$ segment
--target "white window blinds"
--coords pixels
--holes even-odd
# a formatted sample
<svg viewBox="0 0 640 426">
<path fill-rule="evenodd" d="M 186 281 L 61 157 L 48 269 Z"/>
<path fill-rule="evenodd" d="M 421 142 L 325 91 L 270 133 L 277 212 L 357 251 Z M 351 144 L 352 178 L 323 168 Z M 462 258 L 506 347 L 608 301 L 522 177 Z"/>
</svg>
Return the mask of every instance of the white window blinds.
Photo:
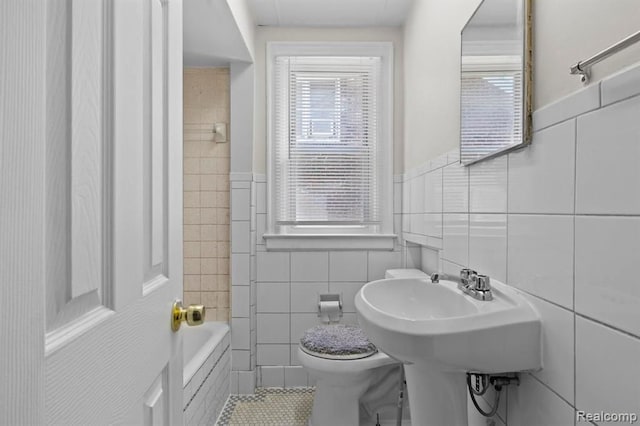
<svg viewBox="0 0 640 426">
<path fill-rule="evenodd" d="M 462 163 L 474 160 L 501 149 L 521 142 L 522 138 L 522 121 L 523 117 L 522 102 L 522 71 L 517 71 L 479 71 L 463 72 L 461 79 L 461 134 L 462 144 L 466 147 L 462 154 Z"/>
<path fill-rule="evenodd" d="M 276 225 L 317 226 L 355 226 L 376 225 L 380 223 L 381 169 L 383 160 L 380 150 L 378 98 L 381 61 L 379 57 L 332 57 L 276 56 L 274 64 L 273 121 L 273 145 L 274 211 Z"/>
</svg>

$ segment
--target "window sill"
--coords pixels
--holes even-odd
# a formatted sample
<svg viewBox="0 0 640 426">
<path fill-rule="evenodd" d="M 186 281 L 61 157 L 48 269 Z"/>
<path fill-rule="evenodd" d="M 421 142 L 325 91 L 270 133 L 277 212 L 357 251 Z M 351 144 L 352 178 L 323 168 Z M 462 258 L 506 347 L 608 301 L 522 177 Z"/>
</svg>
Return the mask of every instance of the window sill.
<svg viewBox="0 0 640 426">
<path fill-rule="evenodd" d="M 296 235 L 286 234 L 265 234 L 263 237 L 266 243 L 266 248 L 268 251 L 301 250 L 393 250 L 395 241 L 397 237 L 395 234 L 354 234 L 350 235 L 344 234 L 339 235 L 331 234 L 324 235 L 310 234 L 300 234 Z"/>
</svg>

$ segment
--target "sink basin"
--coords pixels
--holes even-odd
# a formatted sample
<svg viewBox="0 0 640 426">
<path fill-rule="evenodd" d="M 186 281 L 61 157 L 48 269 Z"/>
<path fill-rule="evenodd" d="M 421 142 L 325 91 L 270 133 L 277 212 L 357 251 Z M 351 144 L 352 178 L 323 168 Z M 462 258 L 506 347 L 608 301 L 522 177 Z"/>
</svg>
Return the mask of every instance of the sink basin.
<svg viewBox="0 0 640 426">
<path fill-rule="evenodd" d="M 466 372 L 501 373 L 540 369 L 542 365 L 541 348 L 541 322 L 538 314 L 518 290 L 492 280 L 493 301 L 481 301 L 463 293 L 453 281 L 442 280 L 437 284 L 428 279 L 406 278 L 378 280 L 365 284 L 357 294 L 355 300 L 359 323 L 370 339 L 378 348 L 405 364 L 412 418 L 415 424 L 425 425 L 436 424 L 466 425 Z"/>
</svg>

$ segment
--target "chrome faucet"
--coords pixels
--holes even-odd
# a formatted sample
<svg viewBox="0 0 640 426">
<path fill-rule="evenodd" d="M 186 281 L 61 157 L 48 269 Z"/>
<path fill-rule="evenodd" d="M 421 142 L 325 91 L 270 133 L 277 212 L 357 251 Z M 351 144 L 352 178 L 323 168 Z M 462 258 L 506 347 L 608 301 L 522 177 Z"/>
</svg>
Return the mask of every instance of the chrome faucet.
<svg viewBox="0 0 640 426">
<path fill-rule="evenodd" d="M 439 283 L 440 274 L 436 273 L 434 273 L 430 275 L 431 282 L 434 283 Z"/>
<path fill-rule="evenodd" d="M 468 294 L 477 300 L 488 301 L 492 300 L 493 298 L 489 276 L 479 274 L 474 270 L 465 268 L 460 271 L 460 282 L 457 287 L 464 292 L 463 293 Z"/>
<path fill-rule="evenodd" d="M 474 287 L 470 293 L 473 297 L 479 300 L 485 301 L 489 301 L 493 299 L 490 281 L 490 277 L 486 275 L 477 275 Z"/>
<path fill-rule="evenodd" d="M 477 272 L 471 269 L 465 268 L 460 271 L 460 282 L 457 287 L 462 290 L 464 293 L 468 293 L 469 290 L 475 280 L 477 276 Z"/>
</svg>

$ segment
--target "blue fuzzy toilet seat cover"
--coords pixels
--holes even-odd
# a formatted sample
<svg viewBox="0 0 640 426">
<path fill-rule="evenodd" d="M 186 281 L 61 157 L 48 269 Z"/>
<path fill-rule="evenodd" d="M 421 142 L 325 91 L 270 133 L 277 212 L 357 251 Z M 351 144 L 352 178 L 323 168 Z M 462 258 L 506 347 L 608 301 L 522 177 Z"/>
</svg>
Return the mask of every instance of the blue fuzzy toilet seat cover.
<svg viewBox="0 0 640 426">
<path fill-rule="evenodd" d="M 377 352 L 377 348 L 369 340 L 362 329 L 354 326 L 339 324 L 333 324 L 329 325 L 319 325 L 311 328 L 306 331 L 300 341 L 302 350 L 307 353 L 314 356 L 331 359 L 356 359 L 365 358 L 370 356 Z"/>
</svg>

